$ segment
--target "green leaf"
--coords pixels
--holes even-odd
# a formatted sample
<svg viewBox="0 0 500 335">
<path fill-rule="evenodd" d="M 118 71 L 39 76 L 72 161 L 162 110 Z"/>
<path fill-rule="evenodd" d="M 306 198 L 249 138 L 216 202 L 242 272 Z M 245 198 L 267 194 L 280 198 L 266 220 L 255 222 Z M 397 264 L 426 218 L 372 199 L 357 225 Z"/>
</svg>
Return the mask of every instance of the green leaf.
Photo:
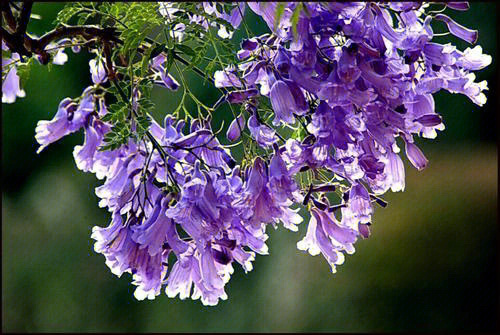
<svg viewBox="0 0 500 335">
<path fill-rule="evenodd" d="M 101 121 L 108 122 L 112 120 L 112 114 L 110 113 L 108 113 L 99 119 L 101 119 Z"/>
<path fill-rule="evenodd" d="M 11 53 L 11 51 L 7 49 L 7 50 L 2 49 L 2 59 L 7 58 L 11 58 L 12 51 Z"/>
<path fill-rule="evenodd" d="M 214 72 L 216 71 L 216 67 L 217 63 L 215 59 L 214 59 L 208 63 L 205 69 L 206 73 L 211 77 L 213 77 Z"/>
<path fill-rule="evenodd" d="M 33 58 L 29 58 L 27 62 L 18 64 L 16 70 L 18 75 L 20 79 L 22 84 L 23 84 L 29 79 L 31 68 L 34 63 L 33 62 Z"/>
<path fill-rule="evenodd" d="M 77 3 L 68 3 L 57 15 L 56 19 L 54 22 L 55 24 L 68 23 L 69 20 L 78 12 L 82 9 L 81 5 Z"/>
<path fill-rule="evenodd" d="M 150 55 L 150 59 L 152 59 L 159 55 L 159 54 L 165 50 L 165 45 L 163 44 L 159 44 L 155 46 Z"/>
<path fill-rule="evenodd" d="M 186 54 L 193 57 L 194 56 L 196 55 L 195 51 L 190 47 L 184 44 L 178 44 L 174 47 L 178 50 L 179 50 L 185 54 Z"/>
<path fill-rule="evenodd" d="M 84 14 L 83 14 L 78 18 L 77 25 L 83 25 L 92 17 L 93 13 L 86 13 Z"/>
<path fill-rule="evenodd" d="M 151 54 L 154 48 L 150 47 L 152 48 L 148 48 L 143 56 L 142 60 L 141 69 L 141 76 L 143 77 L 147 74 L 149 61 L 152 57 L 151 58 Z"/>
<path fill-rule="evenodd" d="M 171 49 L 167 49 L 167 59 L 166 72 L 169 73 L 173 64 L 174 60 L 173 54 L 173 50 Z"/>
<path fill-rule="evenodd" d="M 279 23 L 283 14 L 284 14 L 285 6 L 283 3 L 279 3 L 277 6 L 275 15 L 275 19 L 274 26 L 275 28 L 279 26 Z"/>
<path fill-rule="evenodd" d="M 301 1 L 294 10 L 292 14 L 291 20 L 294 39 L 296 39 L 298 34 L 297 29 L 297 25 L 299 20 L 300 14 L 303 8 L 303 4 Z"/>
</svg>

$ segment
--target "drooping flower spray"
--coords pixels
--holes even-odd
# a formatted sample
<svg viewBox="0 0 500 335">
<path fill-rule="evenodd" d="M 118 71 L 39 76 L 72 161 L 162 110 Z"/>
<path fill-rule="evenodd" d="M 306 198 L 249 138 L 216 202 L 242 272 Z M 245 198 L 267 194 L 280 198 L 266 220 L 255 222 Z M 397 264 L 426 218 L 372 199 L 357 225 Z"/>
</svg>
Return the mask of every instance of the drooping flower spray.
<svg viewBox="0 0 500 335">
<path fill-rule="evenodd" d="M 429 161 L 415 142 L 415 135 L 433 139 L 445 126 L 436 110 L 433 95 L 440 90 L 462 94 L 481 107 L 486 101 L 487 83 L 475 81 L 475 72 L 489 65 L 492 59 L 477 45 L 460 51 L 451 43 L 435 43 L 436 28 L 474 45 L 479 33 L 452 20 L 453 12 L 468 10 L 468 2 L 430 4 L 418 2 L 354 3 L 345 2 L 231 3 L 114 3 L 69 5 L 59 14 L 59 27 L 38 39 L 15 29 L 26 29 L 22 23 L 4 28 L 2 47 L 10 55 L 2 58 L 2 102 L 11 103 L 25 95 L 16 68 L 26 66 L 26 58 L 34 57 L 41 63 L 63 64 L 67 58 L 63 48 L 88 48 L 97 54 L 89 63 L 91 83 L 78 98 L 63 98 L 52 120 L 38 122 L 35 137 L 42 149 L 65 136 L 83 129 L 85 141 L 72 152 L 78 169 L 93 173 L 104 183 L 95 190 L 100 206 L 110 212 L 109 227 L 94 226 L 91 237 L 95 242 L 95 251 L 104 255 L 106 264 L 116 276 L 131 273 L 137 299 L 153 299 L 164 290 L 169 297 L 200 299 L 204 305 L 215 305 L 228 297 L 224 288 L 238 263 L 245 272 L 252 270 L 256 255 L 268 255 L 267 229 L 281 225 L 296 233 L 299 225 L 307 225 L 307 235 L 298 238 L 297 248 L 313 255 L 322 254 L 334 273 L 347 255 L 354 253 L 356 240 L 369 237 L 375 204 L 386 206 L 381 194 L 405 190 L 404 154 L 418 171 L 426 167 Z M 183 92 L 177 109 L 168 108 L 162 124 L 152 119 L 150 92 L 154 84 L 168 91 Z M 183 72 L 192 71 L 221 92 L 220 99 L 211 107 L 193 93 Z M 259 15 L 270 31 L 256 37 L 245 23 L 245 11 Z M 227 104 L 232 113 L 227 131 L 214 124 L 212 116 Z M 71 17 L 87 14 L 102 25 L 68 26 Z M 237 50 L 230 44 L 235 29 L 243 29 L 246 35 Z M 310 212 L 310 220 L 306 224 L 298 211 L 303 208 Z M 189 110 L 188 100 L 197 107 Z M 235 155 L 236 146 L 244 153 Z"/>
</svg>

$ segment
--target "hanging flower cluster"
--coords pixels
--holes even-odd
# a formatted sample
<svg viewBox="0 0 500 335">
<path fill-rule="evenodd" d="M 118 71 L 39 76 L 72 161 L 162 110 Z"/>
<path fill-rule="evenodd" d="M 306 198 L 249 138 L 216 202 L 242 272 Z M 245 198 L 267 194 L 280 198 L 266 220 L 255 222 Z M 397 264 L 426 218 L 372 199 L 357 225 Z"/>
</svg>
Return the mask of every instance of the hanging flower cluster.
<svg viewBox="0 0 500 335">
<path fill-rule="evenodd" d="M 187 118 L 168 114 L 160 125 L 153 120 L 142 130 L 140 118 L 143 93 L 131 83 L 129 99 L 118 84 L 113 62 L 100 53 L 89 62 L 93 84 L 77 99 L 63 99 L 53 120 L 38 122 L 35 137 L 41 149 L 69 134 L 84 129 L 84 144 L 73 148 L 76 167 L 105 181 L 95 191 L 100 205 L 111 213 L 111 223 L 107 228 L 94 227 L 91 236 L 95 241 L 95 251 L 105 256 L 106 264 L 116 276 L 131 273 L 137 299 L 154 299 L 164 289 L 169 297 L 200 299 L 204 305 L 214 305 L 228 298 L 224 288 L 234 270 L 234 261 L 250 272 L 256 255 L 268 254 L 266 230 L 269 224 L 296 232 L 303 220 L 298 212 L 301 205 L 311 212 L 306 234 L 297 244 L 297 248 L 313 255 L 323 254 L 334 273 L 347 254 L 355 253 L 354 244 L 359 238 L 368 238 L 375 204 L 387 205 L 379 196 L 388 191 L 404 191 L 405 175 L 400 146 L 403 142 L 406 156 L 417 170 L 425 168 L 428 161 L 414 141 L 414 135 L 435 139 L 438 130 L 444 130 L 443 120 L 435 109 L 433 94 L 442 89 L 464 95 L 481 107 L 485 102 L 486 81 L 476 83 L 474 72 L 491 64 L 491 58 L 478 46 L 461 51 L 451 44 L 440 44 L 433 41 L 435 34 L 430 24 L 440 21 L 450 34 L 473 44 L 477 41 L 478 33 L 459 24 L 441 11 L 430 11 L 428 6 L 419 2 L 359 3 L 235 3 L 229 10 L 217 3 L 200 3 L 192 6 L 202 11 L 194 13 L 176 3 L 159 3 L 158 12 L 163 21 L 174 22 L 167 37 L 179 42 L 188 37 L 193 26 L 208 36 L 213 26 L 221 39 L 228 39 L 242 23 L 246 6 L 265 21 L 271 33 L 245 38 L 237 54 L 238 64 L 228 64 L 213 74 L 213 84 L 224 93 L 218 104 L 241 105 L 241 113 L 236 114 L 226 133 L 227 141 L 244 143 L 245 159 L 237 163 L 230 146 L 221 144 L 218 132 L 212 129 L 210 115 Z M 103 87 L 117 87 L 117 95 L 127 106 L 127 126 L 131 133 L 142 132 L 142 136 L 131 137 L 119 145 L 102 150 L 108 143 L 110 132 L 119 132 Z M 173 53 L 160 52 L 145 65 L 157 85 L 176 91 L 186 83 L 171 73 Z M 15 64 L 10 66 L 2 87 L 2 101 L 10 103 L 23 96 Z M 468 10 L 466 2 L 449 2 L 442 6 L 455 10 Z M 12 52 L 12 60 L 2 59 L 3 67 L 20 57 Z M 62 39 L 56 43 L 66 45 L 72 40 Z"/>
</svg>

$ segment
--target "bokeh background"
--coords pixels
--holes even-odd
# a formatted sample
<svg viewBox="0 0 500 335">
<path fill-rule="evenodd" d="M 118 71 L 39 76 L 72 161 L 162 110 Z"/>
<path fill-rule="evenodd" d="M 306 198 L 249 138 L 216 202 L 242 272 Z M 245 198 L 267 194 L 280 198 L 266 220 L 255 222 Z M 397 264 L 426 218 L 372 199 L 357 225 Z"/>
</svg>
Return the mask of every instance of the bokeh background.
<svg viewBox="0 0 500 335">
<path fill-rule="evenodd" d="M 52 119 L 61 98 L 78 96 L 90 82 L 88 71 L 89 53 L 72 54 L 68 49 L 69 61 L 64 67 L 53 66 L 51 70 L 39 65 L 35 66 L 25 87 L 28 96 L 11 105 L 2 104 L 2 330 L 27 332 L 64 331 L 68 332 L 107 331 L 135 332 L 200 331 L 272 332 L 277 331 L 492 331 L 498 327 L 498 314 L 497 139 L 497 4 L 472 2 L 470 11 L 452 13 L 458 22 L 479 30 L 479 43 L 493 58 L 493 64 L 478 74 L 478 78 L 489 80 L 488 103 L 480 109 L 463 96 L 440 92 L 436 99 L 436 109 L 443 116 L 447 129 L 434 140 L 418 140 L 430 163 L 426 170 L 418 172 L 405 160 L 407 178 L 405 193 L 387 194 L 388 208 L 376 210 L 371 238 L 357 243 L 357 250 L 333 276 L 326 261 L 319 256 L 313 257 L 296 249 L 296 243 L 305 232 L 306 224 L 298 235 L 280 228 L 269 232 L 270 256 L 257 256 L 253 271 L 245 275 L 239 266 L 225 288 L 230 298 L 215 307 L 203 307 L 199 301 L 170 299 L 163 294 L 153 301 L 135 301 L 129 275 L 116 278 L 104 264 L 104 257 L 94 252 L 90 232 L 94 225 L 106 226 L 110 218 L 106 210 L 98 208 L 94 188 L 100 184 L 92 175 L 76 170 L 71 149 L 84 141 L 82 132 L 67 137 L 37 155 L 34 131 L 38 119 Z M 51 28 L 53 19 L 63 4 L 35 3 L 33 12 L 41 15 L 43 20 L 32 20 L 28 30 L 39 35 Z M 153 95 L 158 106 L 157 121 L 173 109 L 177 98 L 159 88 Z M 193 91 L 209 103 L 217 99 L 216 93 L 192 75 Z M 266 27 L 249 12 L 246 19 L 254 32 L 263 33 Z M 462 51 L 467 46 L 464 42 L 452 38 Z M 221 110 L 218 119 L 227 119 L 228 111 Z M 237 32 L 235 42 L 243 36 Z"/>
</svg>

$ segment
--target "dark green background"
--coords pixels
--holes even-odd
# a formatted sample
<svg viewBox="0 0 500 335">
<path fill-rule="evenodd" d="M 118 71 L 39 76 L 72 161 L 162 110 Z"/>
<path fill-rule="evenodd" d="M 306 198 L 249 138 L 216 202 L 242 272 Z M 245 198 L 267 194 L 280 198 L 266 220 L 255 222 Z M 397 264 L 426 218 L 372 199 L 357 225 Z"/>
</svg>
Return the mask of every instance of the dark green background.
<svg viewBox="0 0 500 335">
<path fill-rule="evenodd" d="M 407 177 L 405 193 L 387 193 L 388 208 L 376 210 L 371 239 L 357 242 L 357 250 L 333 276 L 325 260 L 298 251 L 295 244 L 305 233 L 305 223 L 297 234 L 282 229 L 270 230 L 270 256 L 257 256 L 253 271 L 245 275 L 239 266 L 225 288 L 230 298 L 215 307 L 203 307 L 199 301 L 170 299 L 163 293 L 156 300 L 139 302 L 134 299 L 130 276 L 115 277 L 104 264 L 104 256 L 94 253 L 90 232 L 94 225 L 106 226 L 110 218 L 106 210 L 98 208 L 94 188 L 100 184 L 94 176 L 77 170 L 72 157 L 72 148 L 84 141 L 81 133 L 66 137 L 37 156 L 34 130 L 38 119 L 52 119 L 61 98 L 78 96 L 89 83 L 88 53 L 73 54 L 68 49 L 69 61 L 65 66 L 35 67 L 25 88 L 27 96 L 11 105 L 2 104 L 2 331 L 128 331 L 251 331 L 491 331 L 497 327 L 498 308 L 497 153 L 497 8 L 494 3 L 472 3 L 470 11 L 452 13 L 459 23 L 480 30 L 479 43 L 487 54 L 493 55 L 493 64 L 477 74 L 480 80 L 487 79 L 489 84 L 488 103 L 480 109 L 463 96 L 440 92 L 436 99 L 436 109 L 443 116 L 447 129 L 434 140 L 418 140 L 430 163 L 426 170 L 418 172 L 405 161 Z M 48 30 L 62 4 L 36 3 L 33 11 L 43 16 L 42 21 L 31 21 L 29 31 L 40 34 Z M 154 94 L 158 109 L 156 116 L 158 120 L 175 107 L 177 97 L 159 88 Z M 217 100 L 216 91 L 205 87 L 194 75 L 189 77 L 194 90 L 207 104 Z M 266 31 L 264 24 L 249 13 L 248 19 L 253 30 L 259 33 Z M 217 118 L 229 120 L 229 111 L 221 109 Z M 463 51 L 467 44 L 451 38 Z"/>
</svg>

